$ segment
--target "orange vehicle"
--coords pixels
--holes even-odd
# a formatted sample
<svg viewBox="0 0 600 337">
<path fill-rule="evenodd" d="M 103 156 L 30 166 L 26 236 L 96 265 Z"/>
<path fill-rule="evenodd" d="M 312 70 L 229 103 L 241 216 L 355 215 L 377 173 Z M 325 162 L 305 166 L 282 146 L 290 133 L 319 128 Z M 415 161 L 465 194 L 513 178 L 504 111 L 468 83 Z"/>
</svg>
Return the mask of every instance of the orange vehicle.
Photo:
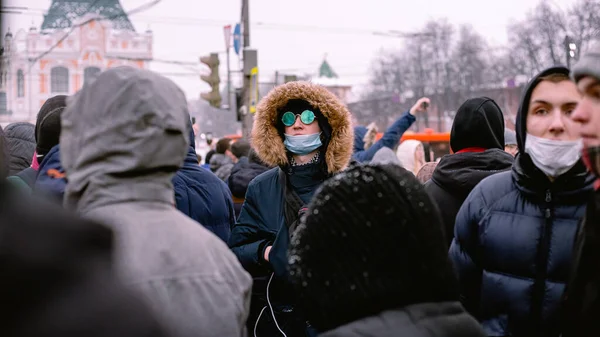
<svg viewBox="0 0 600 337">
<path fill-rule="evenodd" d="M 421 132 L 416 133 L 412 131 L 406 131 L 403 135 L 400 142 L 411 139 L 419 141 L 423 143 L 426 149 L 428 147 L 432 151 L 434 156 L 435 157 L 430 160 L 434 160 L 444 155 L 451 153 L 451 150 L 449 145 L 450 139 L 450 133 L 448 132 L 439 133 L 434 131 L 433 129 L 428 128 Z M 376 135 L 376 140 L 378 140 L 384 135 L 381 132 Z"/>
<path fill-rule="evenodd" d="M 406 131 L 401 138 L 401 142 L 410 139 L 417 140 L 423 143 L 425 147 L 429 146 L 429 147 L 433 152 L 436 159 L 442 156 L 451 153 L 449 144 L 450 140 L 450 133 L 448 132 L 439 133 L 434 131 L 433 129 L 428 128 L 421 132 L 416 133 L 412 131 Z M 233 143 L 243 137 L 239 134 L 225 135 L 223 138 L 227 138 L 232 139 Z M 376 140 L 378 140 L 384 135 L 381 132 L 376 135 Z"/>
</svg>

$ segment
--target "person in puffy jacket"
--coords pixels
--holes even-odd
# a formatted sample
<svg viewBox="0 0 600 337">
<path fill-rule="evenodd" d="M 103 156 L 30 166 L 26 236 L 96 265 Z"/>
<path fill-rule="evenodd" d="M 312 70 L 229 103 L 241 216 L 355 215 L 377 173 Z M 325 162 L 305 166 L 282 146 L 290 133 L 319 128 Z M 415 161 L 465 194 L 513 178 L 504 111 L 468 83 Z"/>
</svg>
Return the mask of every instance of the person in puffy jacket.
<svg viewBox="0 0 600 337">
<path fill-rule="evenodd" d="M 36 146 L 35 135 L 35 127 L 33 124 L 24 122 L 18 122 L 7 125 L 4 129 L 5 137 L 7 146 L 9 167 L 9 176 L 12 176 L 31 166 Z"/>
<path fill-rule="evenodd" d="M 448 247 L 454 236 L 454 227 L 456 216 L 462 204 L 469 194 L 478 183 L 488 176 L 511 169 L 514 160 L 512 156 L 504 151 L 504 118 L 501 109 L 492 99 L 485 97 L 480 97 L 467 100 L 458 108 L 452 127 L 450 137 L 450 145 L 454 153 L 443 156 L 435 169 L 429 181 L 425 184 L 425 189 L 438 207 L 441 213 L 447 240 Z"/>
<path fill-rule="evenodd" d="M 258 336 L 277 336 L 283 331 L 288 337 L 305 336 L 310 330 L 301 311 L 296 307 L 295 294 L 287 281 L 287 253 L 290 229 L 295 227 L 312 196 L 325 180 L 348 167 L 352 153 L 353 133 L 350 114 L 345 105 L 334 95 L 323 87 L 311 83 L 298 81 L 284 84 L 273 89 L 258 104 L 251 136 L 254 149 L 263 161 L 274 168 L 258 176 L 250 182 L 238 221 L 233 229 L 229 245 L 247 271 L 254 277 L 252 309 L 249 325 L 255 328 Z"/>
<path fill-rule="evenodd" d="M 175 201 L 177 209 L 202 225 L 224 241 L 227 242 L 231 233 L 231 228 L 235 222 L 235 211 L 231 193 L 226 184 L 211 172 L 199 166 L 195 151 L 195 138 L 190 124 L 190 144 L 183 165 L 175 174 L 172 180 L 175 196 Z"/>
<path fill-rule="evenodd" d="M 582 97 L 569 77 L 569 69 L 562 67 L 553 67 L 542 72 L 531 80 L 524 94 L 517 114 L 516 129 L 519 151 L 511 170 L 493 175 L 480 182 L 469 195 L 458 212 L 455 225 L 455 237 L 450 248 L 450 256 L 459 275 L 462 301 L 466 309 L 480 321 L 488 336 L 558 336 L 560 332 L 560 301 L 570 274 L 573 247 L 578 225 L 585 213 L 587 203 L 591 196 L 594 177 L 588 173 L 581 159 L 581 141 L 577 124 L 569 117 Z"/>
<path fill-rule="evenodd" d="M 68 183 L 65 190 L 64 206 L 85 218 L 105 224 L 115 232 L 115 269 L 125 284 L 139 293 L 161 320 L 168 334 L 176 336 L 244 336 L 252 281 L 225 243 L 208 230 L 176 209 L 172 178 L 182 165 L 190 149 L 189 145 L 191 126 L 185 95 L 174 82 L 156 73 L 131 67 L 115 67 L 100 73 L 93 82 L 84 84 L 83 88 L 71 98 L 61 116 L 63 128 L 61 132 L 61 162 L 65 170 Z"/>
<path fill-rule="evenodd" d="M 37 178 L 40 164 L 52 148 L 59 143 L 60 131 L 61 127 L 60 122 L 60 115 L 66 106 L 66 95 L 58 95 L 52 97 L 45 101 L 37 115 L 35 127 L 35 134 L 36 146 L 34 155 L 32 158 L 31 166 L 14 175 L 22 179 L 32 190 Z"/>
<path fill-rule="evenodd" d="M 375 154 L 383 147 L 387 147 L 393 149 L 397 146 L 404 132 L 409 129 L 416 119 L 416 114 L 426 111 L 427 107 L 430 103 L 429 98 L 423 97 L 418 100 L 408 111 L 404 113 L 386 130 L 381 139 L 374 141 L 377 131 L 374 124 L 370 124 L 368 127 L 360 126 L 355 126 L 354 131 L 353 160 L 360 162 L 370 162 Z"/>
<path fill-rule="evenodd" d="M 289 251 L 290 278 L 299 296 L 299 301 L 305 309 L 309 323 L 324 337 L 366 336 L 381 337 L 479 337 L 485 336 L 477 321 L 466 312 L 459 302 L 458 284 L 448 257 L 440 219 L 435 207 L 421 185 L 412 173 L 395 164 L 357 165 L 325 182 L 310 204 L 305 216 L 293 234 Z"/>
</svg>

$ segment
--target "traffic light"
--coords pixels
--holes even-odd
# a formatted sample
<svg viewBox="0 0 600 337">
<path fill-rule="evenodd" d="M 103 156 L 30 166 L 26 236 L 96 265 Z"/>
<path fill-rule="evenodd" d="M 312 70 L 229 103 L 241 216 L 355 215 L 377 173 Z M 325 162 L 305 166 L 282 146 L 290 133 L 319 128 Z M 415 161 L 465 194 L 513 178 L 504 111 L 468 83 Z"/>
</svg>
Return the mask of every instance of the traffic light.
<svg viewBox="0 0 600 337">
<path fill-rule="evenodd" d="M 212 90 L 207 93 L 201 93 L 201 98 L 209 102 L 210 105 L 217 108 L 220 108 L 222 99 L 219 89 L 220 80 L 219 73 L 219 58 L 217 53 L 212 53 L 208 56 L 200 57 L 200 61 L 208 66 L 210 70 L 210 75 L 200 75 L 201 79 L 210 85 Z"/>
<path fill-rule="evenodd" d="M 573 39 L 568 36 L 565 37 L 564 46 L 567 59 L 567 67 L 571 68 L 572 61 L 576 61 L 578 57 L 578 48 L 577 44 Z"/>
</svg>

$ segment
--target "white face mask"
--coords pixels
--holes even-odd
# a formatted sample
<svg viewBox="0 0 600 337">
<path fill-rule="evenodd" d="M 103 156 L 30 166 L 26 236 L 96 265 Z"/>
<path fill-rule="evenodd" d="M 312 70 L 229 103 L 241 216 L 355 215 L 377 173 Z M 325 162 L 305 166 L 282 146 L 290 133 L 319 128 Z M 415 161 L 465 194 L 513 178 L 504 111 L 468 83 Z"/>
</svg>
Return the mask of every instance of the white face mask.
<svg viewBox="0 0 600 337">
<path fill-rule="evenodd" d="M 557 177 L 565 173 L 569 170 L 577 163 L 581 156 L 582 144 L 582 140 L 570 141 L 565 141 L 553 140 L 532 136 L 529 132 L 526 136 L 525 147 L 525 152 L 529 154 L 534 164 L 547 175 L 553 177 Z"/>
</svg>

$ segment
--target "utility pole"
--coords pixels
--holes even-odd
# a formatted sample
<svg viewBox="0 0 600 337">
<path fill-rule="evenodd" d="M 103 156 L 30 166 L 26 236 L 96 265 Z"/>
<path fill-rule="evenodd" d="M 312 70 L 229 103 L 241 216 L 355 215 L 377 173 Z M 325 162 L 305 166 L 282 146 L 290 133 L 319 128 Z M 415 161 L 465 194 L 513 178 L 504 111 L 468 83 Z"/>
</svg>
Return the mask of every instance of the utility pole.
<svg viewBox="0 0 600 337">
<path fill-rule="evenodd" d="M 242 0 L 242 10 L 241 17 L 242 15 L 243 38 L 243 86 L 242 90 L 243 104 L 239 109 L 241 109 L 242 137 L 248 139 L 250 138 L 253 121 L 253 115 L 250 111 L 250 105 L 249 107 L 250 100 L 251 74 L 251 70 L 257 66 L 257 60 L 256 51 L 249 50 L 250 44 L 250 29 L 249 6 L 249 0 Z"/>
<path fill-rule="evenodd" d="M 225 43 L 226 47 L 227 69 L 227 107 L 229 111 L 236 112 L 232 107 L 232 102 L 231 98 L 233 91 L 231 87 L 231 81 L 230 60 L 231 38 L 231 33 L 232 35 L 231 29 L 232 29 L 231 25 L 224 26 Z"/>
</svg>

